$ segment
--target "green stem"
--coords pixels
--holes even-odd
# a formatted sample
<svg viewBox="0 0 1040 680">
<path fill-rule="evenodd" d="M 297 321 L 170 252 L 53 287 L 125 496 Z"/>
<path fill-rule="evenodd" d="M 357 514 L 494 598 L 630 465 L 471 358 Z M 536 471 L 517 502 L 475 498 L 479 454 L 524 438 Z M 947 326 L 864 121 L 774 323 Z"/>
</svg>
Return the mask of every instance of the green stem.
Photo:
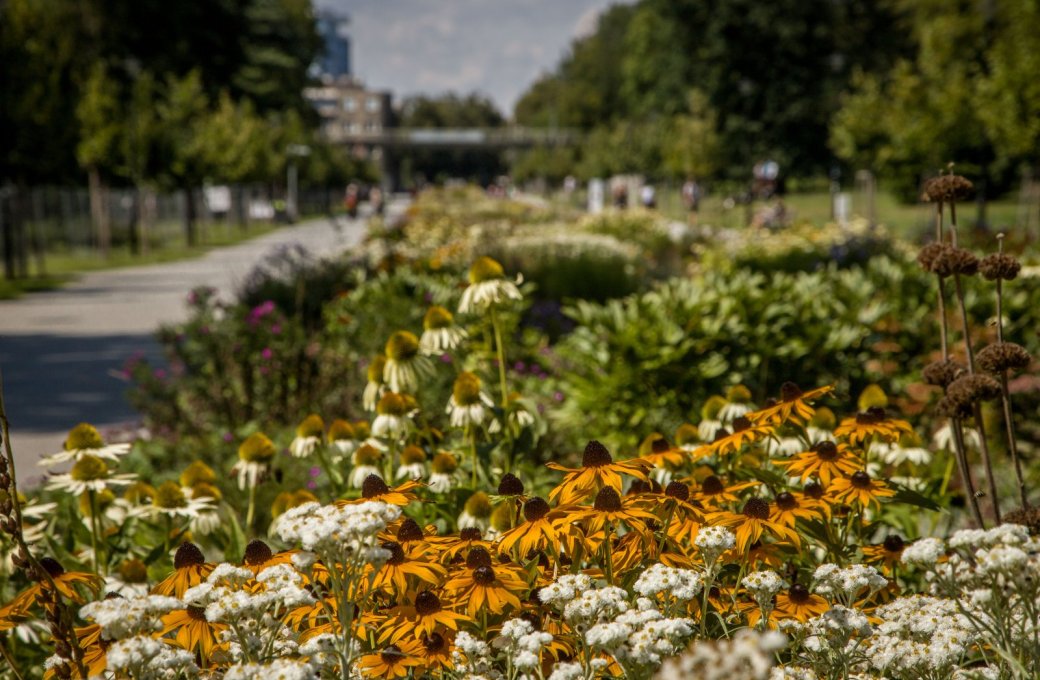
<svg viewBox="0 0 1040 680">
<path fill-rule="evenodd" d="M 605 535 L 602 547 L 603 553 L 603 559 L 606 578 L 608 585 L 614 586 L 614 580 L 611 539 L 612 528 L 608 521 L 604 526 Z"/>
<path fill-rule="evenodd" d="M 98 556 L 98 529 L 97 512 L 96 493 L 91 489 L 87 490 L 89 504 L 91 524 L 91 541 L 93 570 L 95 574 L 100 574 L 99 567 L 100 562 Z"/>
<path fill-rule="evenodd" d="M 255 508 L 256 486 L 251 484 L 249 491 L 249 496 L 246 520 L 246 529 L 251 532 L 254 518 Z"/>
<path fill-rule="evenodd" d="M 490 307 L 490 311 L 491 321 L 494 333 L 497 357 L 498 361 L 499 376 L 501 395 L 501 405 L 504 410 L 508 406 L 508 395 L 505 364 L 505 351 L 502 339 L 500 324 L 494 307 Z"/>
<path fill-rule="evenodd" d="M 478 475 L 478 464 L 477 441 L 475 428 L 471 425 L 467 425 L 467 433 L 470 437 L 472 469 L 471 472 L 471 485 L 473 490 L 477 491 Z"/>
</svg>

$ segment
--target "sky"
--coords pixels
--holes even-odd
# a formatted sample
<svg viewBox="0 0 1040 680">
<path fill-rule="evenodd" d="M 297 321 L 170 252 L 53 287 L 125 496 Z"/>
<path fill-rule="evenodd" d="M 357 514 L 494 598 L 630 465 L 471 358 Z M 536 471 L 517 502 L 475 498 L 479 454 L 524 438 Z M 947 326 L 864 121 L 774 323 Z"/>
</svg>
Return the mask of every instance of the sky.
<svg viewBox="0 0 1040 680">
<path fill-rule="evenodd" d="M 352 71 L 370 88 L 392 90 L 396 102 L 411 94 L 467 93 L 476 91 L 490 97 L 508 118 L 517 99 L 540 74 L 552 71 L 575 38 L 593 31 L 600 11 L 620 0 L 316 0 L 316 6 L 348 14 L 350 21 Z"/>
</svg>

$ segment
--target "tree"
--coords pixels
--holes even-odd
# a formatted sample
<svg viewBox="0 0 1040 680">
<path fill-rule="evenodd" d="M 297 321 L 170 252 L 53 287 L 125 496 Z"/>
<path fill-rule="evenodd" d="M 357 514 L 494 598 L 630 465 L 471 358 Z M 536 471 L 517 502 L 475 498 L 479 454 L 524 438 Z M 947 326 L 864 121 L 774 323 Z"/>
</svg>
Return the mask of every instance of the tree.
<svg viewBox="0 0 1040 680">
<path fill-rule="evenodd" d="M 402 104 L 398 123 L 402 128 L 495 128 L 504 125 L 505 119 L 490 99 L 475 93 L 464 95 L 450 93 L 436 97 L 420 96 L 408 98 Z M 486 184 L 505 169 L 501 152 L 465 149 L 434 150 L 430 149 L 416 149 L 407 152 L 401 160 L 407 171 L 405 175 L 439 181 L 454 177 L 463 177 Z"/>
<path fill-rule="evenodd" d="M 185 236 L 188 246 L 195 246 L 198 241 L 196 225 L 196 208 L 193 191 L 202 185 L 210 167 L 206 161 L 212 154 L 205 147 L 206 138 L 199 134 L 203 119 L 207 112 L 208 104 L 198 72 L 193 71 L 181 78 L 171 76 L 167 79 L 165 96 L 156 103 L 157 116 L 163 132 L 160 144 L 162 163 L 160 182 L 170 189 L 177 189 L 183 192 Z"/>
<path fill-rule="evenodd" d="M 717 132 L 717 113 L 710 106 L 705 95 L 696 89 L 688 94 L 686 111 L 671 119 L 667 137 L 669 141 L 664 151 L 665 168 L 669 175 L 677 179 L 710 177 L 717 171 L 721 154 L 720 138 Z"/>
<path fill-rule="evenodd" d="M 91 211 L 96 229 L 96 241 L 103 256 L 108 257 L 111 244 L 111 227 L 105 198 L 102 169 L 111 172 L 116 165 L 120 139 L 124 132 L 122 126 L 118 87 L 103 62 L 96 62 L 92 68 L 76 108 L 76 117 L 80 126 L 80 138 L 76 150 L 77 159 L 88 175 Z"/>
</svg>

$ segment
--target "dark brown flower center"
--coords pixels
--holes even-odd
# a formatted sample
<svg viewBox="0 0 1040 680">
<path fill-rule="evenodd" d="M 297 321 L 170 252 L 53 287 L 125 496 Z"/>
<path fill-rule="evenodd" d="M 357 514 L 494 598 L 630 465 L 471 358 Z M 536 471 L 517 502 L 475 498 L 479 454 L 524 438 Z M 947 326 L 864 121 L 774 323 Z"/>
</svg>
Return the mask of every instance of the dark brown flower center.
<svg viewBox="0 0 1040 680">
<path fill-rule="evenodd" d="M 808 482 L 805 486 L 803 490 L 806 495 L 807 496 L 816 500 L 819 500 L 823 498 L 825 491 L 824 487 L 819 482 Z"/>
<path fill-rule="evenodd" d="M 381 660 L 388 665 L 393 665 L 403 660 L 406 656 L 399 648 L 394 645 L 390 645 L 383 650 L 380 654 Z"/>
<path fill-rule="evenodd" d="M 367 499 L 377 497 L 391 491 L 382 478 L 375 474 L 370 474 L 364 480 L 362 484 L 362 496 Z"/>
<path fill-rule="evenodd" d="M 858 413 L 856 417 L 857 423 L 862 424 L 875 424 L 884 420 L 886 417 L 885 408 L 878 406 L 869 407 L 865 412 Z"/>
<path fill-rule="evenodd" d="M 431 591 L 427 590 L 419 593 L 416 597 L 415 604 L 416 612 L 421 616 L 428 616 L 441 611 L 442 607 L 438 596 Z"/>
<path fill-rule="evenodd" d="M 732 421 L 731 425 L 734 433 L 744 431 L 750 428 L 752 424 L 750 420 L 745 416 L 739 416 Z"/>
<path fill-rule="evenodd" d="M 715 495 L 723 493 L 725 491 L 725 487 L 721 479 L 714 475 L 710 475 L 701 482 L 701 492 L 706 495 Z"/>
<path fill-rule="evenodd" d="M 493 583 L 496 578 L 494 570 L 491 566 L 479 566 L 473 572 L 473 580 L 480 585 L 487 586 Z"/>
<path fill-rule="evenodd" d="M 743 509 L 743 514 L 750 518 L 761 520 L 766 520 L 769 516 L 769 503 L 763 499 L 753 498 L 747 501 Z"/>
<path fill-rule="evenodd" d="M 205 614 L 205 608 L 191 605 L 186 607 L 186 612 L 191 619 L 198 621 L 207 621 Z"/>
<path fill-rule="evenodd" d="M 665 495 L 683 501 L 687 501 L 690 496 L 690 491 L 688 486 L 682 482 L 677 480 L 669 483 L 665 490 Z"/>
<path fill-rule="evenodd" d="M 440 633 L 434 632 L 432 636 L 423 635 L 422 642 L 425 649 L 428 653 L 437 653 L 445 650 L 446 646 L 446 642 L 444 638 Z"/>
<path fill-rule="evenodd" d="M 524 493 L 524 486 L 520 479 L 511 473 L 506 473 L 502 478 L 498 486 L 498 495 L 511 496 L 520 495 Z"/>
<path fill-rule="evenodd" d="M 871 486 L 871 478 L 866 472 L 861 470 L 852 474 L 850 479 L 852 486 L 853 486 L 859 489 L 869 489 Z"/>
<path fill-rule="evenodd" d="M 466 558 L 466 566 L 471 569 L 475 569 L 482 566 L 492 566 L 492 560 L 489 552 L 485 549 L 479 546 L 471 549 Z"/>
<path fill-rule="evenodd" d="M 63 575 L 66 571 L 57 560 L 51 557 L 44 557 L 39 560 L 40 566 L 53 578 Z"/>
<path fill-rule="evenodd" d="M 791 585 L 788 595 L 790 600 L 796 604 L 804 604 L 808 602 L 810 598 L 810 594 L 808 590 L 804 585 L 798 584 Z"/>
<path fill-rule="evenodd" d="M 590 440 L 587 444 L 584 450 L 582 462 L 582 466 L 587 468 L 594 467 L 599 467 L 609 465 L 613 462 L 611 455 L 608 450 L 603 444 L 596 440 Z"/>
<path fill-rule="evenodd" d="M 651 445 L 651 449 L 653 453 L 663 453 L 668 451 L 671 447 L 668 441 L 662 437 L 654 440 Z"/>
<path fill-rule="evenodd" d="M 798 385 L 792 382 L 786 382 L 781 385 L 780 393 L 782 401 L 787 402 L 793 401 L 799 398 L 803 395 L 803 391 L 798 386 Z"/>
<path fill-rule="evenodd" d="M 785 511 L 794 509 L 798 507 L 798 503 L 796 497 L 792 494 L 788 492 L 782 492 L 776 496 L 776 501 L 778 508 Z"/>
<path fill-rule="evenodd" d="M 595 500 L 594 505 L 595 510 L 602 512 L 616 512 L 622 509 L 621 499 L 617 491 L 608 486 L 601 489 L 598 493 Z"/>
<path fill-rule="evenodd" d="M 478 541 L 482 539 L 482 531 L 477 527 L 468 527 L 460 530 L 459 535 L 460 539 L 464 541 Z"/>
<path fill-rule="evenodd" d="M 538 496 L 527 501 L 524 505 L 523 512 L 527 521 L 533 522 L 543 518 L 549 513 L 550 507 L 546 501 Z"/>
<path fill-rule="evenodd" d="M 257 566 L 265 563 L 271 559 L 273 554 L 269 546 L 261 540 L 257 539 L 252 541 L 246 546 L 244 554 L 244 564 L 251 566 Z"/>
<path fill-rule="evenodd" d="M 412 541 L 418 541 L 424 538 L 423 530 L 415 520 L 411 518 L 406 518 L 403 522 L 397 533 L 397 540 L 401 543 L 406 543 Z"/>
<path fill-rule="evenodd" d="M 825 440 L 817 443 L 812 446 L 811 449 L 817 456 L 821 460 L 829 462 L 835 460 L 839 457 L 840 453 L 835 443 L 830 441 Z"/>
<path fill-rule="evenodd" d="M 399 565 L 405 561 L 405 555 L 402 546 L 397 541 L 386 541 L 381 544 L 382 548 L 390 552 L 390 556 L 387 562 L 388 564 Z"/>
<path fill-rule="evenodd" d="M 717 431 L 713 439 L 713 443 L 718 442 L 724 439 L 730 435 L 730 431 L 723 427 L 720 427 Z"/>
<path fill-rule="evenodd" d="M 204 564 L 205 560 L 202 552 L 196 545 L 190 542 L 185 542 L 179 546 L 175 554 L 174 561 L 174 565 L 175 569 L 179 569 Z"/>
<path fill-rule="evenodd" d="M 904 540 L 897 534 L 893 534 L 886 537 L 883 542 L 883 546 L 886 551 L 892 553 L 901 553 L 904 548 Z"/>
</svg>

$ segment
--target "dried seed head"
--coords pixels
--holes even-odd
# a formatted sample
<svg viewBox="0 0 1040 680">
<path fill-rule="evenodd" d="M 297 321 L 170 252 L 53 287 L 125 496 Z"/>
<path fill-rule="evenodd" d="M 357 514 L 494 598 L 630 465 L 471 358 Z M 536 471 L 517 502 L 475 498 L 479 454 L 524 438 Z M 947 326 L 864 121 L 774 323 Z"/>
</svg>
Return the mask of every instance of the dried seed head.
<svg viewBox="0 0 1040 680">
<path fill-rule="evenodd" d="M 925 182 L 921 199 L 926 202 L 950 202 L 967 199 L 972 195 L 974 184 L 961 175 L 947 174 L 930 179 Z"/>
<path fill-rule="evenodd" d="M 505 496 L 515 496 L 524 494 L 524 486 L 520 479 L 511 473 L 506 473 L 502 478 L 498 486 L 498 494 Z"/>
<path fill-rule="evenodd" d="M 973 414 L 973 406 L 969 403 L 959 402 L 952 399 L 948 396 L 945 396 L 936 405 L 936 411 L 939 415 L 950 418 L 963 419 L 970 418 Z"/>
<path fill-rule="evenodd" d="M 1007 522 L 1022 525 L 1027 527 L 1031 536 L 1040 536 L 1040 507 L 1025 507 L 1007 513 L 1003 518 Z"/>
<path fill-rule="evenodd" d="M 1015 343 L 1005 342 L 999 342 L 990 345 L 981 350 L 976 356 L 977 364 L 985 371 L 998 374 L 1010 369 L 1023 369 L 1029 366 L 1032 360 L 1031 355 L 1021 346 Z"/>
<path fill-rule="evenodd" d="M 1003 253 L 995 253 L 986 256 L 979 262 L 979 270 L 984 278 L 988 280 L 1012 280 L 1016 278 L 1021 269 L 1021 263 L 1013 256 Z"/>
<path fill-rule="evenodd" d="M 917 260 L 922 269 L 930 273 L 935 273 L 935 263 L 950 246 L 942 242 L 931 242 L 921 248 L 917 256 Z"/>
<path fill-rule="evenodd" d="M 930 385 L 936 385 L 945 389 L 948 386 L 964 373 L 965 368 L 957 362 L 948 359 L 933 362 L 929 364 L 923 369 L 922 374 L 924 382 Z"/>
<path fill-rule="evenodd" d="M 957 404 L 973 404 L 998 398 L 1001 393 L 1000 384 L 990 376 L 975 374 L 961 376 L 947 387 L 946 397 Z"/>
<path fill-rule="evenodd" d="M 964 276 L 973 276 L 978 273 L 979 267 L 979 258 L 965 248 L 954 248 L 949 251 L 947 256 L 950 260 L 950 265 L 955 273 Z"/>
</svg>

